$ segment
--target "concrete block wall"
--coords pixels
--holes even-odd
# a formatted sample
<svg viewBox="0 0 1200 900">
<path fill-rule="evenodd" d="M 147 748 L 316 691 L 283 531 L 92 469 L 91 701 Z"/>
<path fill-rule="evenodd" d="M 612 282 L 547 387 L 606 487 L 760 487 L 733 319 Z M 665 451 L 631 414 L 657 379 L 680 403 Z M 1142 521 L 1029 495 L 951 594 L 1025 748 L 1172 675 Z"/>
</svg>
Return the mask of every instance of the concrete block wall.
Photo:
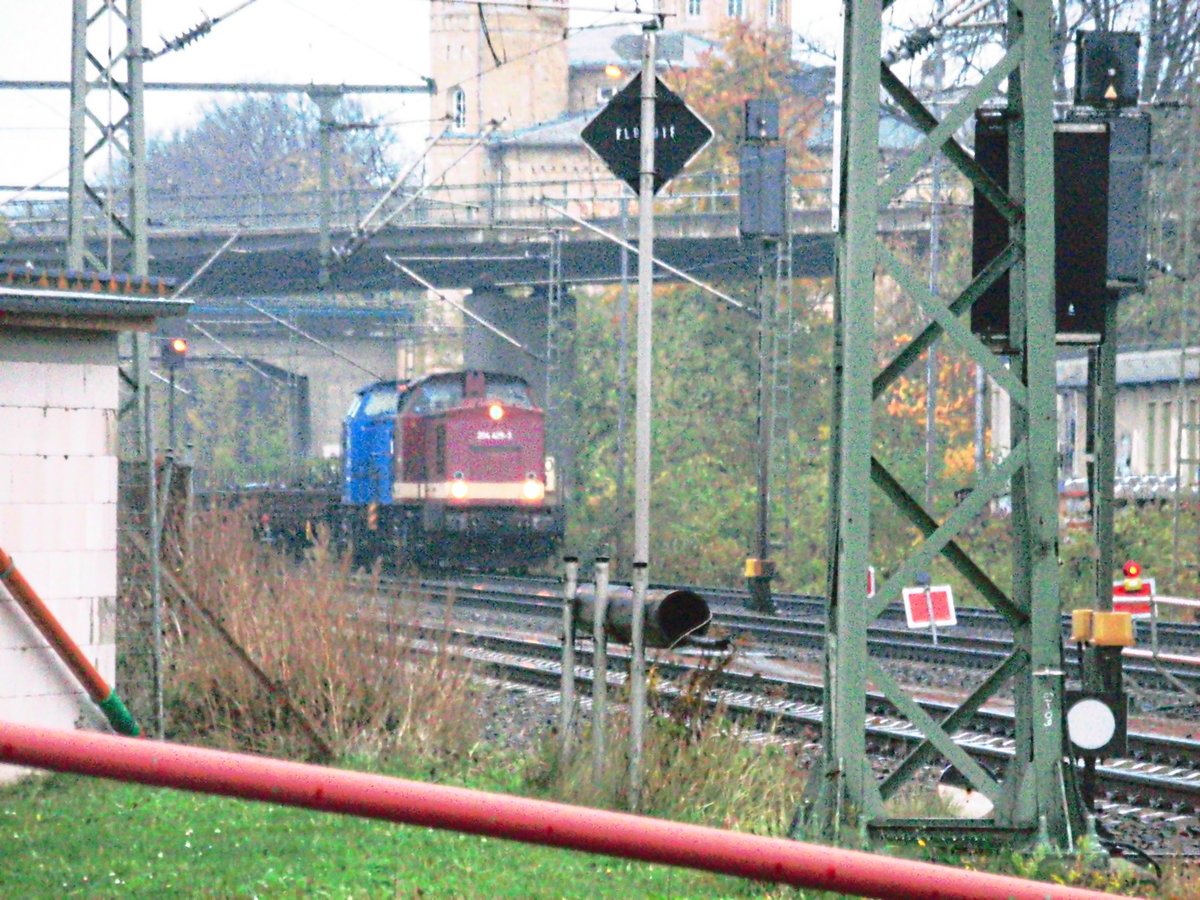
<svg viewBox="0 0 1200 900">
<path fill-rule="evenodd" d="M 46 330 L 15 330 L 0 328 L 0 545 L 13 557 L 14 563 L 109 684 L 115 677 L 115 604 L 117 589 L 117 434 L 118 378 L 116 337 L 113 333 Z M 104 720 L 69 671 L 62 665 L 13 599 L 0 586 L 0 720 L 62 728 L 104 727 Z M 21 774 L 17 768 L 0 766 L 0 782 Z"/>
</svg>

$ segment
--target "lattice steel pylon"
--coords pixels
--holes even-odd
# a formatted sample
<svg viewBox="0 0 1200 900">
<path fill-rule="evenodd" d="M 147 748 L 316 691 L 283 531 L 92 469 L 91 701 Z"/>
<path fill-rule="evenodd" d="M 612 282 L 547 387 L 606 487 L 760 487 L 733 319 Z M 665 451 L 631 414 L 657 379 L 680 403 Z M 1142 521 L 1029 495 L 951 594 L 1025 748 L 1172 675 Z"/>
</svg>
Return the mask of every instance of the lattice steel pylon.
<svg viewBox="0 0 1200 900">
<path fill-rule="evenodd" d="M 882 0 L 847 0 L 840 82 L 842 113 L 835 305 L 834 400 L 831 464 L 823 758 L 811 772 L 792 830 L 798 836 L 857 844 L 910 839 L 977 839 L 997 844 L 1045 842 L 1058 851 L 1071 849 L 1086 827 L 1083 803 L 1064 749 L 1064 673 L 1058 590 L 1055 375 L 1052 7 L 1049 0 L 1026 0 L 1008 5 L 1004 54 L 939 122 L 881 59 Z M 1013 446 L 939 522 L 875 454 L 875 402 L 937 338 L 956 347 L 976 361 L 1011 398 Z M 868 651 L 867 627 L 940 555 L 1010 624 L 1014 638 L 1012 653 L 952 712 L 936 722 Z M 925 167 L 939 151 L 987 197 L 1009 224 L 1010 242 L 949 305 L 931 295 L 926 283 L 886 247 L 879 234 L 879 210 Z M 949 761 L 973 787 L 996 803 L 991 819 L 900 818 L 886 804 L 939 757 Z M 1004 686 L 1013 693 L 1016 725 L 1015 756 L 1001 775 L 990 773 L 953 740 L 954 731 Z M 970 558 L 957 540 L 995 497 L 1011 493 L 1013 506 L 1013 584 L 1007 592 Z M 953 136 L 1005 83 L 1009 130 L 1009 190 L 1001 190 Z M 924 741 L 884 778 L 875 776 L 864 733 L 868 684 L 923 732 Z M 871 597 L 867 596 L 873 487 L 924 537 Z M 886 271 L 930 322 L 889 363 L 876 372 L 876 269 Z M 990 351 L 961 319 L 981 293 L 1005 271 L 1010 275 L 1010 366 Z M 881 177 L 879 167 L 880 88 L 927 134 L 916 150 Z"/>
<path fill-rule="evenodd" d="M 67 268 L 143 276 L 148 275 L 148 220 L 141 0 L 72 0 L 72 14 Z M 133 333 L 120 368 L 122 383 L 128 390 L 119 410 L 124 433 L 132 437 L 137 446 L 125 456 L 140 456 L 147 472 L 146 525 L 149 538 L 152 612 L 154 732 L 161 739 L 164 727 L 162 665 L 162 617 L 158 503 L 156 495 L 155 461 L 149 381 L 149 337 L 141 331 Z M 89 181 L 88 164 L 99 162 L 108 152 L 107 187 Z M 102 226 L 94 237 L 103 239 L 101 253 L 88 246 L 89 211 Z M 126 247 L 124 257 L 116 257 L 117 247 Z M 97 136 L 89 143 L 89 132 Z"/>
<path fill-rule="evenodd" d="M 143 55 L 141 36 L 141 0 L 73 0 L 72 28 L 68 236 L 67 267 L 146 276 L 148 260 Z M 102 227 L 98 236 L 111 235 L 102 256 L 87 246 L 89 213 Z M 102 187 L 88 177 L 87 164 L 101 162 L 108 153 L 107 185 Z M 113 258 L 117 238 L 128 248 L 128 259 Z M 117 196 L 115 185 L 121 184 L 118 174 L 126 175 L 123 196 Z M 94 126 L 95 139 L 89 141 L 88 122 Z M 124 171 L 119 173 L 112 163 L 122 162 Z"/>
<path fill-rule="evenodd" d="M 65 261 L 67 268 L 143 276 L 148 274 L 147 192 L 141 0 L 72 0 L 72 20 L 69 143 L 68 236 Z M 124 432 L 135 437 L 139 452 L 149 456 L 148 420 L 149 341 L 139 332 L 132 337 L 132 350 L 125 354 L 133 364 L 121 369 L 122 383 L 130 390 L 120 410 L 123 418 L 136 409 L 138 426 Z M 94 181 L 98 164 L 106 161 L 104 186 Z"/>
</svg>

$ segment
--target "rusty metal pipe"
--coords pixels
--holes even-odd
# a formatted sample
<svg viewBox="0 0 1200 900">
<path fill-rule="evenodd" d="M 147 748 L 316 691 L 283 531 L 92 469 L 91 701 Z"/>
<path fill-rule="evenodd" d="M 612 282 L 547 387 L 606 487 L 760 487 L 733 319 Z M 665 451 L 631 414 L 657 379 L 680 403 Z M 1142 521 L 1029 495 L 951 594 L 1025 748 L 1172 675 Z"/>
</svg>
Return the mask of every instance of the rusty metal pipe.
<svg viewBox="0 0 1200 900">
<path fill-rule="evenodd" d="M 21 607 L 40 633 L 102 711 L 114 729 L 123 734 L 137 736 L 139 728 L 124 704 L 88 659 L 16 567 L 10 555 L 0 548 L 0 579 L 12 597 Z"/>
<path fill-rule="evenodd" d="M 383 776 L 153 741 L 0 723 L 0 762 L 315 809 L 705 870 L 734 876 L 887 900 L 1119 900 L 1116 895 L 909 860 L 619 813 L 467 789 L 425 784 Z"/>
<path fill-rule="evenodd" d="M 711 619 L 711 611 L 703 597 L 687 589 L 671 590 L 647 590 L 644 621 L 644 639 L 646 647 L 661 648 L 673 647 L 686 637 L 705 634 Z M 605 612 L 604 630 L 609 639 L 617 643 L 629 644 L 632 636 L 633 604 L 633 590 L 628 585 L 609 585 Z M 592 627 L 595 617 L 595 585 L 585 584 L 580 586 L 577 593 L 576 614 L 582 626 Z"/>
</svg>

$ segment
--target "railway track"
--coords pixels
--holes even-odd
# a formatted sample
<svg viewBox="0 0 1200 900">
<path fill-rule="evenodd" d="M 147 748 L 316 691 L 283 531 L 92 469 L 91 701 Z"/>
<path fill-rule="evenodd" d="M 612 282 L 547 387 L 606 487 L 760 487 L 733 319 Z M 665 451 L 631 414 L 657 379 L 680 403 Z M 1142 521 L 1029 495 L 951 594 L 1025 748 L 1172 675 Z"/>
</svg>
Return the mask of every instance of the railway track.
<svg viewBox="0 0 1200 900">
<path fill-rule="evenodd" d="M 514 617 L 505 627 L 531 628 L 530 619 L 540 623 L 540 637 L 519 637 L 480 630 L 460 631 L 456 636 L 476 662 L 495 668 L 499 677 L 556 693 L 561 679 L 561 648 L 556 632 L 562 606 L 553 585 L 536 585 L 533 593 L 476 581 L 470 585 L 451 582 L 423 582 L 420 588 L 436 600 L 452 597 L 460 610 L 477 609 Z M 1188 738 L 1133 732 L 1129 733 L 1129 758 L 1110 760 L 1097 769 L 1099 784 L 1105 795 L 1101 810 L 1184 831 L 1200 840 L 1200 742 Z M 821 727 L 822 686 L 818 680 L 768 675 L 758 671 L 728 667 L 713 672 L 711 655 L 702 660 L 677 654 L 660 654 L 655 662 L 665 681 L 662 697 L 668 700 L 689 679 L 705 677 L 710 704 L 721 705 L 744 723 L 769 724 L 773 732 L 809 740 Z M 981 760 L 998 765 L 1013 754 L 1013 726 L 1011 712 L 987 707 L 973 715 L 954 738 Z M 922 739 L 921 731 L 894 713 L 882 696 L 869 697 L 868 737 L 873 746 L 903 752 Z M 577 679 L 586 683 L 592 678 L 588 641 L 578 653 Z M 955 706 L 926 699 L 921 705 L 936 719 L 944 718 Z M 787 624 L 767 623 L 781 640 L 794 641 Z M 722 612 L 716 621 L 738 621 L 751 614 Z M 622 659 L 622 648 L 611 647 L 610 658 Z M 619 682 L 624 676 L 609 674 Z M 927 641 L 920 650 L 931 650 Z"/>
<path fill-rule="evenodd" d="M 952 632 L 939 631 L 936 645 L 929 634 L 916 633 L 906 627 L 902 611 L 894 610 L 894 616 L 881 618 L 867 630 L 872 654 L 889 659 L 975 669 L 992 669 L 1012 652 L 1012 638 L 995 636 L 1001 629 L 1001 618 L 994 612 L 969 609 L 959 612 L 959 627 Z M 795 608 L 805 610 L 809 616 L 755 614 L 737 608 L 745 593 L 715 592 L 706 588 L 692 589 L 707 597 L 716 596 L 712 605 L 715 625 L 731 633 L 775 646 L 820 650 L 824 644 L 824 606 L 820 601 L 799 599 Z M 561 615 L 560 587 L 547 579 L 520 583 L 489 580 L 422 581 L 422 588 L 446 596 L 452 592 L 459 602 L 486 602 L 493 608 L 521 614 L 557 617 Z M 1192 660 L 1176 653 L 1155 662 L 1143 648 L 1134 648 L 1125 657 L 1124 673 L 1139 692 L 1161 692 L 1169 696 L 1180 694 L 1172 679 L 1200 695 L 1200 658 Z M 1064 655 L 1069 674 L 1079 675 L 1079 648 L 1068 644 Z M 1181 627 L 1174 632 L 1181 642 L 1190 629 L 1196 642 L 1189 649 L 1200 646 L 1200 631 L 1183 623 L 1175 623 Z"/>
</svg>

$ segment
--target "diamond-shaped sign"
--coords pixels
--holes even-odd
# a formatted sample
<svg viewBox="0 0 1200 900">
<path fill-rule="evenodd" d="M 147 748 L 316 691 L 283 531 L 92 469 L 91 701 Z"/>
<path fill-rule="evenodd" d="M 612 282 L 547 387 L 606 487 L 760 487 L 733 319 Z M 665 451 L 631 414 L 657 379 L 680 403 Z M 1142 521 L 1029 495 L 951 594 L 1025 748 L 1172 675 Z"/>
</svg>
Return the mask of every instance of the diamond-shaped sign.
<svg viewBox="0 0 1200 900">
<path fill-rule="evenodd" d="M 638 192 L 640 171 L 641 73 L 639 73 L 586 125 L 581 134 L 582 139 L 608 166 L 612 172 Z M 654 193 L 683 170 L 686 165 L 712 138 L 714 131 L 656 76 L 655 96 Z"/>
</svg>

